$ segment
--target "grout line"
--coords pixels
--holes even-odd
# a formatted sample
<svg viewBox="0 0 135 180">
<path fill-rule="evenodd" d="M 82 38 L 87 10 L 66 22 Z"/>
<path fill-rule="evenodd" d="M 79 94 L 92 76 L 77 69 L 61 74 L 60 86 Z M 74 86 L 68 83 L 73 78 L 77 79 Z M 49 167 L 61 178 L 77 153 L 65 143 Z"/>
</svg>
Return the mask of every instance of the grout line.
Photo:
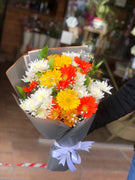
<svg viewBox="0 0 135 180">
<path fill-rule="evenodd" d="M 121 153 L 127 161 L 131 162 L 131 160 L 124 152 L 120 150 Z"/>
</svg>

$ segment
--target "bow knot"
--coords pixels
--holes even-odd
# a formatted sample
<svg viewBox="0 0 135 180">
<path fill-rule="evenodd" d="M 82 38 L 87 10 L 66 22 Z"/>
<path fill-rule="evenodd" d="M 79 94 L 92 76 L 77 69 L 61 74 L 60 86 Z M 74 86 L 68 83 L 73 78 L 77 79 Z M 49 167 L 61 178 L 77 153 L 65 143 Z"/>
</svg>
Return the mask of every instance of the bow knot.
<svg viewBox="0 0 135 180">
<path fill-rule="evenodd" d="M 59 160 L 59 164 L 65 165 L 66 162 L 68 166 L 68 167 L 71 171 L 75 171 L 76 169 L 74 165 L 75 164 L 80 164 L 81 162 L 81 158 L 78 152 L 75 151 L 78 150 L 82 150 L 89 151 L 89 149 L 93 146 L 91 145 L 95 142 L 91 141 L 79 142 L 75 145 L 73 146 L 66 147 L 59 145 L 55 140 L 54 144 L 58 149 L 52 151 L 52 157 L 57 159 Z"/>
</svg>

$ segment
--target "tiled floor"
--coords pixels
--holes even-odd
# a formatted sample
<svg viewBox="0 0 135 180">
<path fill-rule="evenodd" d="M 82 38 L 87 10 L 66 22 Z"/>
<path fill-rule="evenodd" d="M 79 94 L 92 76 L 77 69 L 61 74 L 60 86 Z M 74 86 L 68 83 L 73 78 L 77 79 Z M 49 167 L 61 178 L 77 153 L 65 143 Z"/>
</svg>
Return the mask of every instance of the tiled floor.
<svg viewBox="0 0 135 180">
<path fill-rule="evenodd" d="M 20 163 L 47 163 L 49 155 L 50 148 L 53 142 L 52 141 L 42 142 L 38 140 L 42 138 L 41 136 L 18 106 L 12 96 L 12 88 L 7 79 L 5 75 L 5 71 L 12 63 L 6 63 L 2 62 L 4 63 L 0 63 L 0 114 L 0 163 L 3 163 L 0 167 L 0 180 L 6 179 L 19 180 L 54 180 L 52 179 L 67 180 L 69 179 L 74 180 L 85 180 L 89 179 L 96 180 L 126 180 L 130 163 L 133 154 L 132 145 L 126 145 L 132 143 L 119 138 L 115 138 L 109 145 L 105 143 L 106 139 L 110 136 L 110 134 L 105 127 L 98 130 L 90 134 L 86 139 L 93 140 L 97 142 L 89 153 L 87 152 L 80 152 L 82 159 L 81 165 L 77 165 L 77 171 L 73 172 L 68 171 L 64 172 L 53 172 L 44 168 L 35 168 L 17 167 L 16 165 Z M 12 166 L 5 166 L 5 163 L 8 163 Z M 124 144 L 123 146 L 119 144 Z"/>
</svg>

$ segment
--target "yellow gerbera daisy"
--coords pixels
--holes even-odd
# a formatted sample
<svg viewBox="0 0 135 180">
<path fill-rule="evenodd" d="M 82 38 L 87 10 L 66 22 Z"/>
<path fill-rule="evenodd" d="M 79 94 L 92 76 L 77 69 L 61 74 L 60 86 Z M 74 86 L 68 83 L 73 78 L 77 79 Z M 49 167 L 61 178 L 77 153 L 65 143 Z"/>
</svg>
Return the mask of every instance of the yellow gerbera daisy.
<svg viewBox="0 0 135 180">
<path fill-rule="evenodd" d="M 52 85 L 56 85 L 59 81 L 61 76 L 61 72 L 58 70 L 54 69 L 53 71 L 49 70 L 44 73 L 46 74 L 43 74 L 40 78 L 40 86 L 44 86 L 49 87 L 47 88 L 54 86 Z"/>
<path fill-rule="evenodd" d="M 61 90 L 58 94 L 56 98 L 57 102 L 60 107 L 66 111 L 70 110 L 75 109 L 79 106 L 80 102 L 80 100 L 78 96 L 78 93 L 73 90 L 75 89 L 70 90 L 72 89 L 63 89 L 65 90 Z"/>
<path fill-rule="evenodd" d="M 58 55 L 54 57 L 54 68 L 61 69 L 59 68 L 64 67 L 64 65 L 68 66 L 68 65 L 72 64 L 72 60 L 69 56 L 61 55 L 62 56 Z"/>
</svg>

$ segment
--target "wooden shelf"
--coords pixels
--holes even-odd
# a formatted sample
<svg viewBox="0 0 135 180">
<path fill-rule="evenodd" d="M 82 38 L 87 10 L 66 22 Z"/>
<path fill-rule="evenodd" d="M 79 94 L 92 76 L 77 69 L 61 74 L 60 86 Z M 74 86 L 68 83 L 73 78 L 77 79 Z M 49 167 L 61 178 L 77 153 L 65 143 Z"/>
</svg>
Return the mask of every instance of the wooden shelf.
<svg viewBox="0 0 135 180">
<path fill-rule="evenodd" d="M 24 19 L 34 14 L 37 14 L 41 21 L 43 21 L 50 20 L 63 22 L 64 18 L 64 12 L 66 4 L 66 0 L 65 0 L 60 3 L 58 3 L 57 11 L 55 16 L 49 15 L 45 13 L 41 13 L 37 11 L 29 9 L 22 8 L 18 8 L 14 6 L 10 5 L 7 8 L 3 29 L 1 43 L 1 50 L 11 55 L 14 55 L 16 52 L 17 48 L 21 46 L 22 45 L 23 35 L 23 25 Z"/>
</svg>

